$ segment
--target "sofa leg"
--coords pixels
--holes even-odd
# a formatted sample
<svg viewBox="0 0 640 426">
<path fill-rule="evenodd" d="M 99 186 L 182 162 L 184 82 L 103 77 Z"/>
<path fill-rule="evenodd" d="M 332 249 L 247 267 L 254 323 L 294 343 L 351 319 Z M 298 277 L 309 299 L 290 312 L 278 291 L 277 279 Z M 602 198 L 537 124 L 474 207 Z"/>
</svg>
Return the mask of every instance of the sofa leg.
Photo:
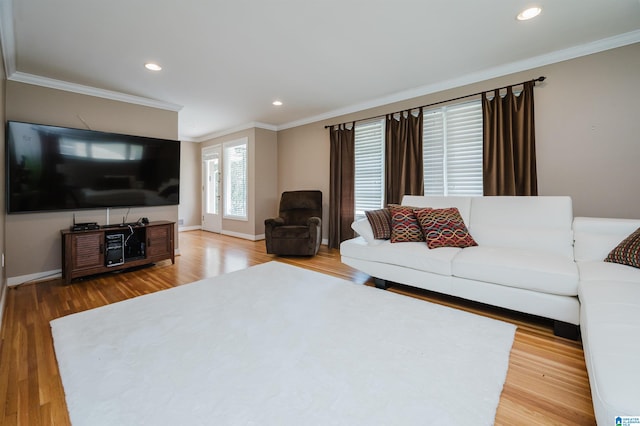
<svg viewBox="0 0 640 426">
<path fill-rule="evenodd" d="M 381 289 L 385 290 L 389 288 L 391 286 L 390 285 L 386 280 L 374 277 L 373 279 L 374 281 L 375 287 Z"/>
<path fill-rule="evenodd" d="M 567 338 L 573 340 L 579 340 L 580 336 L 580 330 L 578 325 L 573 324 L 560 321 L 554 321 L 554 335 L 560 337 Z"/>
</svg>

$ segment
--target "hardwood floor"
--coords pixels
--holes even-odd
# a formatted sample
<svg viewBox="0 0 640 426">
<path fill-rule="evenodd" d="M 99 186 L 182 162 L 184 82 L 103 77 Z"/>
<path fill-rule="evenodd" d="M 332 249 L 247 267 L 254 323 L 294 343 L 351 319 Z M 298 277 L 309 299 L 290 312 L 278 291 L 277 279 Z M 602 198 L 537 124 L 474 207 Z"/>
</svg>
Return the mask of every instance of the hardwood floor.
<svg viewBox="0 0 640 426">
<path fill-rule="evenodd" d="M 266 254 L 263 241 L 255 242 L 199 231 L 179 233 L 181 256 L 177 256 L 175 266 L 166 260 L 151 267 L 123 273 L 114 273 L 77 281 L 65 286 L 60 279 L 33 284 L 26 284 L 8 289 L 6 306 L 0 339 L 0 425 L 70 425 L 52 342 L 49 321 L 55 318 L 161 290 L 273 260 L 279 261 L 372 286 L 370 277 L 341 263 L 339 252 L 322 246 L 319 254 L 312 258 L 278 258 Z M 590 391 L 581 343 L 553 336 L 551 321 L 540 319 L 403 286 L 397 285 L 388 290 L 429 301 L 453 307 L 513 323 L 518 327 L 510 359 L 509 369 L 496 418 L 496 425 L 595 425 Z"/>
</svg>

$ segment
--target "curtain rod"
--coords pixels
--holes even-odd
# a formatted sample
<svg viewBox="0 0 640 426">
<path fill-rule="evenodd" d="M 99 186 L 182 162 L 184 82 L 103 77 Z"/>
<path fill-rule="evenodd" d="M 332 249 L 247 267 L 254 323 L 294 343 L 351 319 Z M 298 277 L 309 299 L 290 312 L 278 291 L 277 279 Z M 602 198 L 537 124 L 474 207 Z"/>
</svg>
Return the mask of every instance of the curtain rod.
<svg viewBox="0 0 640 426">
<path fill-rule="evenodd" d="M 407 109 L 410 111 L 411 110 L 429 107 L 458 100 L 480 95 L 487 92 L 498 90 L 502 90 L 510 87 L 522 85 L 530 81 L 534 83 L 534 87 L 536 82 L 543 82 L 546 78 L 545 76 L 541 76 L 536 79 L 526 81 L 519 83 L 488 90 L 483 91 L 471 94 L 462 96 L 447 100 L 435 102 L 430 104 L 415 107 Z M 372 120 L 372 119 L 385 117 L 387 114 L 356 120 L 351 120 L 343 123 L 328 125 L 323 126 L 326 129 L 345 124 L 358 122 L 363 121 Z M 390 114 L 396 114 L 406 110 L 401 110 Z"/>
</svg>

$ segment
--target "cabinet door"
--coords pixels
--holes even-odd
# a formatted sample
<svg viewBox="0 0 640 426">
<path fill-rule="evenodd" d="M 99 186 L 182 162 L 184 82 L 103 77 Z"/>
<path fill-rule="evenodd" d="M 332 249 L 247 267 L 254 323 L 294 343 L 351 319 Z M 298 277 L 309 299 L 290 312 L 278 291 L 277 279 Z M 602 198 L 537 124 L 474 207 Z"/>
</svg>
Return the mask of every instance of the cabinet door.
<svg viewBox="0 0 640 426">
<path fill-rule="evenodd" d="M 147 259 L 158 258 L 165 259 L 171 257 L 173 244 L 172 243 L 172 225 L 163 225 L 159 226 L 151 226 L 146 229 L 147 241 Z"/>
<path fill-rule="evenodd" d="M 104 233 L 87 233 L 85 234 L 72 235 L 72 241 L 73 265 L 72 270 L 104 266 Z"/>
</svg>

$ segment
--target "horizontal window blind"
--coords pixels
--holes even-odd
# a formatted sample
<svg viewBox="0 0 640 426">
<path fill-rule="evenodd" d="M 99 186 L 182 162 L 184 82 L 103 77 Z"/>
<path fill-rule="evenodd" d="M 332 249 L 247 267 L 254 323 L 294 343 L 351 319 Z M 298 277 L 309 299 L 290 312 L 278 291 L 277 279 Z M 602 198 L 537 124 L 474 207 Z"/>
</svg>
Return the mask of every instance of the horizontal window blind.
<svg viewBox="0 0 640 426">
<path fill-rule="evenodd" d="M 444 195 L 445 191 L 444 167 L 445 149 L 444 151 L 445 115 L 442 110 L 438 109 L 439 110 L 423 111 L 423 158 L 424 180 L 424 195 Z"/>
<path fill-rule="evenodd" d="M 483 130 L 481 101 L 478 100 L 458 105 L 446 106 L 424 112 L 423 141 L 423 147 L 425 195 L 483 195 L 482 164 L 482 130 Z"/>
<path fill-rule="evenodd" d="M 356 218 L 364 217 L 366 210 L 380 209 L 383 205 L 384 189 L 384 123 L 382 119 L 358 123 L 355 126 L 355 146 L 354 150 L 355 160 L 355 207 Z"/>
<path fill-rule="evenodd" d="M 225 202 L 224 207 L 225 217 L 243 219 L 247 219 L 247 204 L 248 182 L 247 173 L 248 169 L 247 164 L 247 143 L 243 142 L 238 144 L 231 144 L 224 147 L 224 163 L 223 161 L 225 192 Z"/>
</svg>

